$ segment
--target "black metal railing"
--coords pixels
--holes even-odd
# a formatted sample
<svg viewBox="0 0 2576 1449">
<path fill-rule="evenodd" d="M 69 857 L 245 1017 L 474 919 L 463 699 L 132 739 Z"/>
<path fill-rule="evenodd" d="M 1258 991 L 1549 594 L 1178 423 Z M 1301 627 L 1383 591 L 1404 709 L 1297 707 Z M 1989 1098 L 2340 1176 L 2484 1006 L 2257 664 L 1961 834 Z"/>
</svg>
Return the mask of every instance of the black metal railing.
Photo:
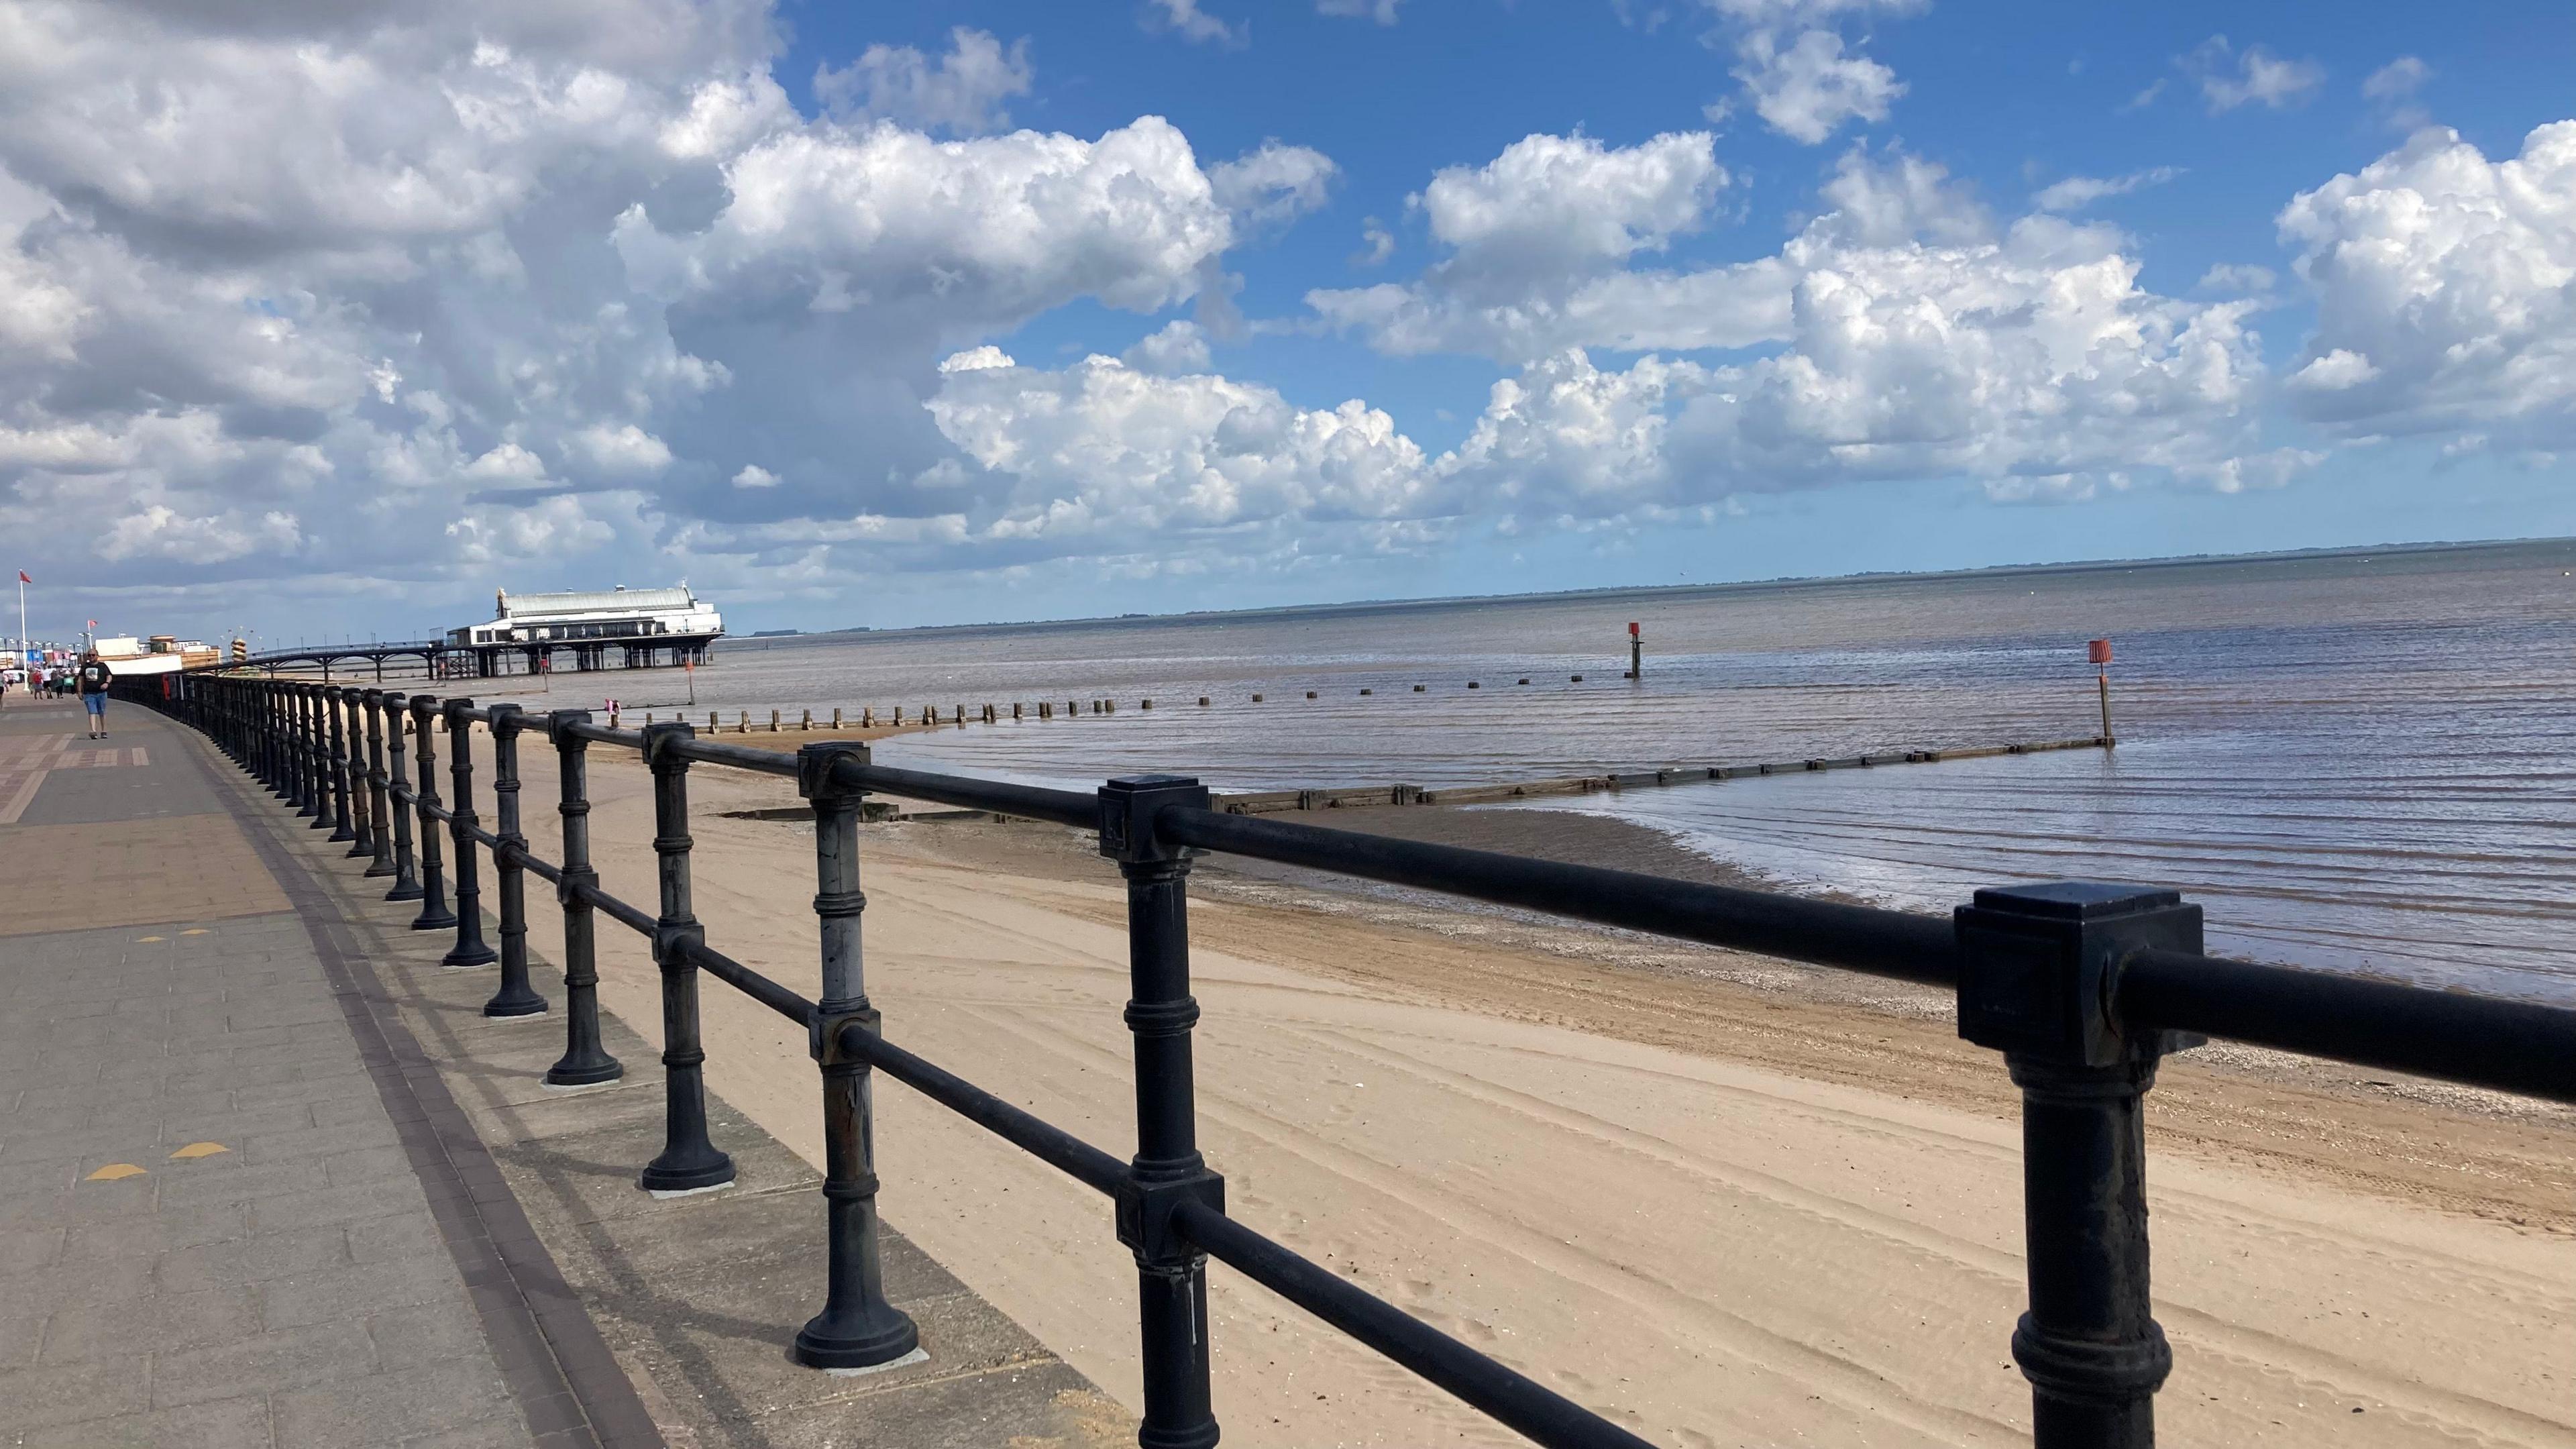
<svg viewBox="0 0 2576 1449">
<path fill-rule="evenodd" d="M 2142 1103 L 2163 1054 L 2211 1036 L 2576 1103 L 2576 1011 L 2205 956 L 2200 908 L 2167 889 L 2081 882 L 1981 890 L 1949 920 L 1212 812 L 1197 781 L 1164 775 L 1113 780 L 1089 795 L 874 765 L 858 743 L 811 743 L 792 756 L 698 739 L 684 722 L 610 730 L 577 709 L 545 713 L 334 685 L 201 673 L 129 692 L 198 729 L 392 885 L 387 900 L 422 902 L 413 928 L 455 931 L 448 965 L 499 964 L 493 1017 L 545 1010 L 527 979 L 524 874 L 553 883 L 564 921 L 567 1048 L 546 1079 L 567 1086 L 616 1080 L 623 1067 L 600 1048 L 594 920 L 600 914 L 647 937 L 662 980 L 666 1139 L 638 1186 L 673 1194 L 729 1184 L 732 1161 L 708 1138 L 697 979 L 708 974 L 806 1028 L 822 1080 L 826 1133 L 824 1306 L 795 1338 L 796 1360 L 819 1368 L 880 1365 L 911 1353 L 917 1335 L 878 1283 L 870 1077 L 888 1075 L 1114 1200 L 1115 1231 L 1140 1273 L 1144 1446 L 1214 1445 L 1204 1261 L 1214 1257 L 1537 1443 L 1553 1446 L 1640 1446 L 1646 1441 L 1345 1281 L 1226 1214 L 1223 1183 L 1196 1148 L 1186 875 L 1199 850 L 1271 860 L 1954 990 L 1961 1036 L 1998 1051 L 2022 1095 L 2028 1304 L 2010 1346 L 2034 1393 L 2034 1442 L 2043 1449 L 2128 1449 L 2153 1443 L 2152 1404 L 2172 1357 L 2150 1308 Z M 1127 880 L 1138 1153 L 1125 1163 L 884 1039 L 862 973 L 857 817 L 872 792 L 1090 829 Z M 700 762 L 793 777 L 815 815 L 822 1000 L 811 1001 L 711 947 L 692 910 L 687 769 Z M 602 891 L 589 860 L 587 749 L 638 750 L 653 777 L 658 903 L 650 913 Z M 531 853 L 520 825 L 518 748 L 533 733 L 558 751 L 563 855 L 551 863 Z M 472 724 L 490 732 L 498 830 L 482 828 L 473 799 Z M 497 872 L 499 951 L 483 943 L 477 846 Z M 438 795 L 434 721 L 448 738 L 450 800 Z M 453 846 L 456 905 L 448 907 L 441 835 Z"/>
</svg>

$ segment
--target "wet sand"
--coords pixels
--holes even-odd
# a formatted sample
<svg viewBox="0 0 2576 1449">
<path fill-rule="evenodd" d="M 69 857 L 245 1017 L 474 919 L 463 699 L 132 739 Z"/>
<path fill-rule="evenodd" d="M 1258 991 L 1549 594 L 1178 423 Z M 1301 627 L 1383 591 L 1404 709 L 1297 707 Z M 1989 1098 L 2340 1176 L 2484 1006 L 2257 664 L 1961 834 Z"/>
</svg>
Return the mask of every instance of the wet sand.
<svg viewBox="0 0 2576 1449">
<path fill-rule="evenodd" d="M 2021 1297 L 2018 1131 L 2000 1063 L 1955 1039 L 1943 997 L 1762 960 L 1207 862 L 1193 879 L 1202 1134 L 1237 1217 L 1663 1444 L 1996 1445 L 2027 1433 L 2027 1391 L 2004 1349 Z M 2566 1444 L 2576 1429 L 2564 1334 L 2576 1315 L 2576 1113 L 2243 1049 L 2208 1048 L 2170 1063 L 2150 1105 L 2159 1310 L 2178 1360 L 2159 1412 L 2175 1443 Z M 868 975 L 891 1038 L 1122 1156 L 1132 1148 L 1123 901 L 1113 871 L 1071 830 L 957 821 L 866 826 Z M 1112 1239 L 1107 1203 L 890 1082 L 877 1091 L 887 1217 L 1108 1390 L 1135 1404 L 1133 1265 Z M 1211 1284 L 1219 1411 L 1230 1445 L 1499 1444 L 1519 1442 L 1218 1267 Z M 703 765 L 694 771 L 697 906 L 712 943 L 809 994 L 815 990 L 809 829 L 722 813 L 793 805 L 790 784 Z M 817 1085 L 800 1033 L 714 983 L 705 990 L 710 1084 L 803 1154 L 819 1153 Z M 1723 878 L 1649 830 L 1587 816 L 1428 808 L 1336 812 L 1322 822 Z M 595 851 L 610 890 L 651 901 L 650 807 L 641 770 L 595 750 Z M 656 981 L 638 940 L 603 926 L 604 998 L 647 1037 L 658 1036 Z M 549 798 L 551 752 L 529 751 L 528 800 Z M 554 913 L 538 911 L 531 941 L 556 950 Z M 554 832 L 530 812 L 540 852 Z"/>
</svg>

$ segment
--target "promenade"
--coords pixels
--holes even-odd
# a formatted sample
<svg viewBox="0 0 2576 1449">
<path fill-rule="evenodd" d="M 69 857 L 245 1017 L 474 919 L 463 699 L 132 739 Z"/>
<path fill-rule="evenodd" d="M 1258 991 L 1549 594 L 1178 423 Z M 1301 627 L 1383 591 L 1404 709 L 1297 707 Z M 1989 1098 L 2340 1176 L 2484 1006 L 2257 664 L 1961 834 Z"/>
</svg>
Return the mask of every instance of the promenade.
<svg viewBox="0 0 2576 1449">
<path fill-rule="evenodd" d="M 403 1446 L 1094 1445 L 1133 1433 L 1123 1411 L 898 1236 L 888 1233 L 888 1291 L 921 1322 L 928 1359 L 856 1378 L 790 1365 L 784 1340 L 814 1307 L 823 1222 L 813 1169 L 718 1100 L 709 1104 L 742 1170 L 736 1189 L 660 1202 L 632 1186 L 662 1091 L 654 1047 L 611 1018 L 607 1046 L 629 1065 L 622 1082 L 563 1095 L 536 1082 L 560 1045 L 556 1016 L 489 1024 L 477 1012 L 490 972 L 438 970 L 441 933 L 417 933 L 337 845 L 233 771 L 201 740 L 136 707 L 111 705 L 112 739 L 88 742 L 77 706 L 12 700 L 0 714 L 0 872 L 11 908 L 0 929 L 0 1445 L 104 1446 Z M 538 985 L 560 1002 L 560 976 L 541 968 Z"/>
</svg>

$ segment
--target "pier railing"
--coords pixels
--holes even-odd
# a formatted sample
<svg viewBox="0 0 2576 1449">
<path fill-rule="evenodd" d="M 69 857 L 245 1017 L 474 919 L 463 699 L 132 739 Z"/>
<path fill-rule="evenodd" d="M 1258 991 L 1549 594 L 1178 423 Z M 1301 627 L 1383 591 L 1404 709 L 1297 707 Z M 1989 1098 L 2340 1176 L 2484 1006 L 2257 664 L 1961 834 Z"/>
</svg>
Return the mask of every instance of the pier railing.
<svg viewBox="0 0 2576 1449">
<path fill-rule="evenodd" d="M 527 974 L 525 875 L 550 883 L 563 916 L 566 1048 L 546 1079 L 560 1086 L 614 1081 L 624 1070 L 600 1046 L 594 928 L 600 914 L 646 937 L 662 978 L 666 1139 L 637 1186 L 670 1194 L 731 1183 L 732 1161 L 708 1136 L 698 978 L 709 975 L 805 1028 L 820 1073 L 825 1124 L 823 1306 L 794 1338 L 796 1361 L 819 1368 L 871 1367 L 907 1357 L 918 1337 L 879 1287 L 870 1083 L 882 1071 L 1111 1199 L 1115 1233 L 1138 1265 L 1144 1405 L 1139 1443 L 1152 1449 L 1215 1445 L 1204 1264 L 1213 1257 L 1542 1446 L 1640 1446 L 1648 1441 L 1362 1290 L 1227 1214 L 1223 1180 L 1200 1155 L 1195 1125 L 1186 876 L 1199 851 L 1259 858 L 1954 990 L 1961 1036 L 1997 1051 L 2022 1095 L 2027 1301 L 2010 1350 L 2031 1385 L 2039 1449 L 2128 1449 L 2153 1444 L 2152 1400 L 2172 1366 L 2150 1299 L 2142 1103 L 2163 1055 L 2212 1036 L 2576 1103 L 2576 1011 L 2203 955 L 2201 910 L 2169 889 L 2085 882 L 1983 889 L 1946 919 L 1223 814 L 1194 779 L 1158 775 L 1116 779 L 1087 794 L 879 766 L 854 742 L 811 743 L 792 755 L 700 739 L 684 722 L 614 730 L 576 709 L 547 712 L 333 685 L 199 674 L 127 685 L 130 696 L 196 727 L 389 887 L 387 900 L 420 902 L 413 928 L 454 932 L 447 965 L 497 965 L 496 1018 L 546 1011 Z M 886 794 L 1089 829 L 1127 880 L 1138 1152 L 1124 1162 L 889 1041 L 863 987 L 857 820 L 865 795 Z M 701 762 L 793 778 L 815 814 L 821 1000 L 810 1000 L 712 947 L 692 911 L 687 770 Z M 586 761 L 592 746 L 638 752 L 652 775 L 659 898 L 649 910 L 606 893 L 590 863 Z M 539 858 L 523 834 L 518 751 L 534 735 L 558 754 L 560 858 Z M 473 725 L 491 739 L 494 829 L 477 813 Z M 481 861 L 495 873 L 498 949 L 484 938 Z M 450 754 L 441 795 L 439 739 Z"/>
</svg>

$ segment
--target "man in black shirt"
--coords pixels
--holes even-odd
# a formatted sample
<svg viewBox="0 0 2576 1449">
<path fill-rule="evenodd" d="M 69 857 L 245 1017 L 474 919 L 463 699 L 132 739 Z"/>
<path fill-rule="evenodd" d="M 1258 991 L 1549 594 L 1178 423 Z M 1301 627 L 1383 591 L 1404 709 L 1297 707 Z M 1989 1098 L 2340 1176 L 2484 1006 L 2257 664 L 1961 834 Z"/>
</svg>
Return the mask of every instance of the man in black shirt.
<svg viewBox="0 0 2576 1449">
<path fill-rule="evenodd" d="M 108 690 L 113 678 L 112 672 L 92 649 L 84 653 L 77 674 L 77 687 L 90 721 L 89 739 L 105 739 L 104 710 Z"/>
</svg>

